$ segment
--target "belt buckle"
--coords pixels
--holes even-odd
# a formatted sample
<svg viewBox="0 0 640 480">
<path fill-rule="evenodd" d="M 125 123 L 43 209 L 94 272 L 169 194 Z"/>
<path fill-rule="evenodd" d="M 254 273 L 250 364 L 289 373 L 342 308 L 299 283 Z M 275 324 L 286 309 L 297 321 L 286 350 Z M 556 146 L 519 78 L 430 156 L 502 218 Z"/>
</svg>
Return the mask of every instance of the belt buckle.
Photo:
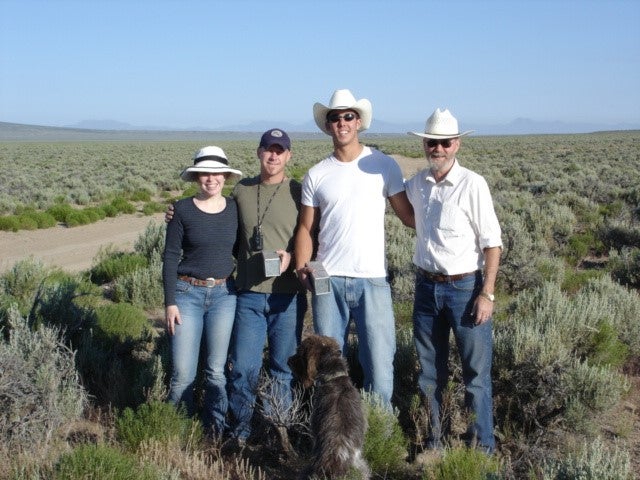
<svg viewBox="0 0 640 480">
<path fill-rule="evenodd" d="M 211 288 L 215 286 L 216 284 L 216 279 L 211 277 L 210 277 L 206 279 L 205 278 L 206 286 L 207 288 Z"/>
</svg>

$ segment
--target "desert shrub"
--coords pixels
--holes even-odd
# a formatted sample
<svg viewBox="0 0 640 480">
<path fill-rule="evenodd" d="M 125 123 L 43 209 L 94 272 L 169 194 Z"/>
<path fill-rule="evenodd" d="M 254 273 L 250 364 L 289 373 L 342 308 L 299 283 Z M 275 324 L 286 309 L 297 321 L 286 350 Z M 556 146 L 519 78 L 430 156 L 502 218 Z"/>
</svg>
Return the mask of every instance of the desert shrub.
<svg viewBox="0 0 640 480">
<path fill-rule="evenodd" d="M 448 480 L 452 479 L 461 480 L 476 480 L 495 479 L 499 478 L 500 468 L 500 461 L 495 457 L 486 455 L 486 454 L 477 450 L 465 448 L 452 448 L 444 451 L 443 458 L 435 464 L 433 468 L 424 473 L 422 479 L 425 480 Z"/>
<path fill-rule="evenodd" d="M 127 302 L 143 308 L 155 308 L 163 306 L 164 298 L 162 275 L 162 264 L 159 258 L 151 261 L 147 267 L 134 270 L 121 276 L 114 282 L 113 299 L 117 302 Z"/>
<path fill-rule="evenodd" d="M 412 262 L 414 247 L 415 249 L 415 231 L 404 226 L 394 213 L 387 213 L 385 217 L 386 253 L 388 275 L 392 290 L 394 301 L 402 301 L 400 302 L 412 301 L 414 288 L 415 276 L 415 268 Z"/>
<path fill-rule="evenodd" d="M 625 247 L 637 247 L 640 243 L 640 227 L 637 225 L 632 225 L 628 220 L 620 222 L 616 221 L 608 222 L 599 229 L 598 233 L 601 240 L 607 250 L 617 250 L 619 253 Z"/>
<path fill-rule="evenodd" d="M 621 367 L 626 361 L 629 355 L 630 348 L 619 339 L 618 332 L 609 320 L 601 320 L 591 332 L 585 340 L 581 348 L 585 357 L 589 359 L 592 364 L 599 366 L 610 366 L 614 368 Z"/>
<path fill-rule="evenodd" d="M 597 270 L 581 270 L 567 269 L 561 282 L 561 289 L 568 294 L 575 294 L 587 285 L 591 281 L 605 275 L 605 272 Z"/>
<path fill-rule="evenodd" d="M 124 303 L 101 305 L 95 310 L 96 318 L 96 332 L 99 337 L 109 342 L 117 342 L 122 343 L 128 341 L 134 341 L 139 340 L 149 332 L 149 322 L 144 311 L 133 305 Z"/>
<path fill-rule="evenodd" d="M 406 466 L 405 460 L 408 454 L 407 449 L 408 443 L 403 433 L 398 420 L 398 412 L 390 411 L 388 407 L 384 405 L 378 396 L 368 393 L 363 393 L 363 398 L 367 411 L 368 429 L 365 436 L 364 455 L 371 469 L 387 478 L 403 478 L 396 476 L 401 474 Z"/>
<path fill-rule="evenodd" d="M 515 430 L 521 431 L 527 435 L 561 423 L 570 400 L 580 402 L 588 410 L 599 412 L 614 404 L 626 387 L 623 378 L 609 369 L 595 366 L 590 356 L 599 351 L 610 351 L 612 343 L 611 335 L 597 337 L 598 326 L 615 318 L 609 306 L 609 300 L 593 293 L 582 291 L 570 299 L 562 293 L 557 285 L 546 284 L 540 288 L 519 294 L 514 301 L 510 315 L 513 320 L 496 325 L 494 366 L 495 376 L 495 392 L 497 416 L 504 432 Z M 617 326 L 620 320 L 616 319 L 615 323 L 619 333 L 623 333 Z M 617 340 L 626 343 L 620 335 Z M 608 354 L 604 358 L 611 358 L 613 353 Z"/>
<path fill-rule="evenodd" d="M 92 222 L 89 215 L 83 210 L 72 210 L 66 217 L 64 222 L 67 227 L 71 227 L 89 224 Z"/>
<path fill-rule="evenodd" d="M 50 273 L 51 269 L 47 267 L 39 260 L 31 258 L 27 258 L 16 263 L 13 268 L 0 277 L 0 291 L 9 299 L 17 305 L 21 315 L 26 316 L 31 308 L 40 285 Z"/>
<path fill-rule="evenodd" d="M 139 236 L 134 244 L 134 251 L 145 256 L 148 260 L 152 260 L 154 258 L 160 258 L 164 250 L 166 229 L 164 223 L 158 223 L 151 221 L 146 227 L 144 232 Z"/>
<path fill-rule="evenodd" d="M 627 480 L 632 478 L 631 464 L 629 453 L 615 445 L 609 446 L 599 438 L 594 441 L 585 443 L 578 452 L 557 458 L 547 459 L 543 465 L 543 480 L 571 480 L 575 479 L 598 480 Z"/>
<path fill-rule="evenodd" d="M 56 226 L 57 222 L 55 218 L 50 214 L 46 212 L 39 212 L 34 210 L 30 210 L 21 214 L 19 218 L 28 218 L 32 220 L 36 223 L 38 229 L 42 229 L 49 228 Z"/>
<path fill-rule="evenodd" d="M 118 197 L 111 201 L 111 205 L 116 208 L 118 212 L 126 214 L 131 214 L 136 212 L 136 209 L 134 205 L 128 202 L 124 197 Z"/>
<path fill-rule="evenodd" d="M 175 438 L 182 448 L 196 447 L 202 439 L 202 428 L 199 421 L 189 418 L 183 409 L 177 409 L 171 404 L 160 401 L 153 401 L 149 403 L 142 403 L 135 411 L 131 408 L 126 408 L 116 421 L 116 431 L 119 442 L 130 451 L 135 452 L 143 442 L 152 439 L 165 442 Z"/>
<path fill-rule="evenodd" d="M 20 228 L 20 223 L 17 217 L 13 215 L 7 215 L 3 216 L 0 216 L 0 230 L 5 231 L 10 231 L 17 232 Z"/>
<path fill-rule="evenodd" d="M 515 214 L 506 212 L 501 215 L 502 236 L 504 245 L 499 276 L 499 280 L 507 292 L 516 292 L 539 285 L 544 281 L 538 265 L 542 259 L 549 257 L 549 246 L 543 239 L 534 237 L 527 228 L 523 219 Z"/>
<path fill-rule="evenodd" d="M 620 340 L 629 347 L 629 354 L 634 355 L 640 355 L 640 322 L 637 321 L 640 316 L 640 298 L 637 292 L 629 289 L 615 282 L 608 277 L 604 276 L 588 282 L 579 293 L 584 300 L 590 300 L 599 305 L 599 309 L 603 312 L 608 312 L 608 314 L 600 317 L 609 321 L 617 333 Z M 595 319 L 596 324 L 600 319 Z"/>
<path fill-rule="evenodd" d="M 55 218 L 57 222 L 66 223 L 67 221 L 67 217 L 71 215 L 75 210 L 72 206 L 67 203 L 58 203 L 46 209 L 46 212 Z"/>
<path fill-rule="evenodd" d="M 112 247 L 108 247 L 99 251 L 94 261 L 95 262 L 90 271 L 90 275 L 93 281 L 98 284 L 102 284 L 110 282 L 126 274 L 134 271 L 138 269 L 147 267 L 148 263 L 147 259 L 142 255 L 137 253 L 113 251 Z"/>
<path fill-rule="evenodd" d="M 119 212 L 117 208 L 113 205 L 109 203 L 101 203 L 100 208 L 104 213 L 106 217 L 112 218 L 117 216 Z"/>
<path fill-rule="evenodd" d="M 164 212 L 166 209 L 166 205 L 158 202 L 154 202 L 150 201 L 144 204 L 142 208 L 142 213 L 147 216 L 152 215 L 156 213 Z"/>
<path fill-rule="evenodd" d="M 149 202 L 151 199 L 151 193 L 149 190 L 145 189 L 137 189 L 129 194 L 128 196 L 131 201 L 138 202 Z"/>
<path fill-rule="evenodd" d="M 29 319 L 32 325 L 37 326 L 42 324 L 55 325 L 62 329 L 66 339 L 74 345 L 77 343 L 77 333 L 91 324 L 93 317 L 93 309 L 101 302 L 102 294 L 100 289 L 85 280 L 61 272 L 49 275 L 39 286 L 30 310 Z"/>
<path fill-rule="evenodd" d="M 410 323 L 396 330 L 396 351 L 394 359 L 394 405 L 396 405 L 401 413 L 400 420 L 403 426 L 408 429 L 412 426 L 409 420 L 404 418 L 402 415 L 409 411 L 413 395 L 417 393 L 417 378 L 419 367 L 414 345 L 413 336 L 412 324 Z"/>
<path fill-rule="evenodd" d="M 610 253 L 609 262 L 609 266 L 612 278 L 621 284 L 636 289 L 640 289 L 640 248 L 636 247 L 622 247 L 619 253 L 613 249 Z"/>
<path fill-rule="evenodd" d="M 88 402 L 87 394 L 80 384 L 75 367 L 73 352 L 61 343 L 58 330 L 44 326 L 35 331 L 30 330 L 27 321 L 14 309 L 9 311 L 9 321 L 12 327 L 8 340 L 0 343 L 0 405 L 0 436 L 5 448 L 31 451 L 40 447 L 51 439 L 53 433 L 70 422 L 79 418 Z"/>
<path fill-rule="evenodd" d="M 155 480 L 162 478 L 161 473 L 157 467 L 149 465 L 141 465 L 134 455 L 122 452 L 115 447 L 101 444 L 99 445 L 82 445 L 61 457 L 55 467 L 54 479 L 67 480 L 101 479 L 108 480 Z"/>
</svg>

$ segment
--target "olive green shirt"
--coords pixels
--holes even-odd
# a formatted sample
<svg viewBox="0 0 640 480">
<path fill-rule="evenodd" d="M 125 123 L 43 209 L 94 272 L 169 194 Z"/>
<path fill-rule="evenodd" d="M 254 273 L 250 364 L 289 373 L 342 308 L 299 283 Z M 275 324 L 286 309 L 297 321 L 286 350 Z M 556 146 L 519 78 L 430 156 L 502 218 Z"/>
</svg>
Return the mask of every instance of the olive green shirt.
<svg viewBox="0 0 640 480">
<path fill-rule="evenodd" d="M 239 223 L 239 248 L 237 262 L 236 286 L 239 291 L 248 290 L 264 293 L 296 293 L 303 289 L 295 274 L 293 260 L 287 270 L 277 277 L 265 277 L 263 257 L 260 252 L 251 251 L 250 240 L 258 221 L 258 189 L 260 196 L 260 215 L 264 252 L 282 249 L 293 253 L 295 231 L 300 207 L 301 183 L 287 178 L 279 184 L 260 184 L 259 176 L 241 180 L 234 188 L 232 195 L 238 205 Z"/>
</svg>

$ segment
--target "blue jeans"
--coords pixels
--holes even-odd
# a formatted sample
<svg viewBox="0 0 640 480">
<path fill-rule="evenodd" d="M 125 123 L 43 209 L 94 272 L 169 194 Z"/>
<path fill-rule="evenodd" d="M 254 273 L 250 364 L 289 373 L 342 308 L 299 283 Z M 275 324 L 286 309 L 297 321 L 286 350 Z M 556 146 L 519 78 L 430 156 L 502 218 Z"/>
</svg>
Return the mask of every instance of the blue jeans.
<svg viewBox="0 0 640 480">
<path fill-rule="evenodd" d="M 494 451 L 495 443 L 493 431 L 493 414 L 491 372 L 493 347 L 492 324 L 490 320 L 481 325 L 475 325 L 475 321 L 471 314 L 475 298 L 482 288 L 482 272 L 477 273 L 456 281 L 436 283 L 417 273 L 416 280 L 413 319 L 415 344 L 421 368 L 418 384 L 429 405 L 431 428 L 428 447 L 440 447 L 443 432 L 441 426 L 441 408 L 443 393 L 447 386 L 449 375 L 448 361 L 450 331 L 453 331 L 461 359 L 463 380 L 465 385 L 465 405 L 473 413 L 472 422 L 469 428 L 470 441 L 489 452 Z"/>
<path fill-rule="evenodd" d="M 207 430 L 212 429 L 215 435 L 221 434 L 226 426 L 227 399 L 225 369 L 235 314 L 236 296 L 234 282 L 230 279 L 225 284 L 211 288 L 195 286 L 181 280 L 176 281 L 176 302 L 181 316 L 182 324 L 176 324 L 174 335 L 170 337 L 173 367 L 168 402 L 175 404 L 184 404 L 190 416 L 195 413 L 194 388 L 202 339 L 204 335 L 205 358 L 204 363 L 205 395 L 204 400 L 203 424 Z"/>
<path fill-rule="evenodd" d="M 353 318 L 358 336 L 358 356 L 364 375 L 364 388 L 377 394 L 390 407 L 393 390 L 393 363 L 396 347 L 395 328 L 390 286 L 385 278 L 360 278 L 331 276 L 331 293 L 312 296 L 314 328 L 317 334 L 333 337 L 342 348 L 343 353 L 347 353 L 350 318 Z"/>
<path fill-rule="evenodd" d="M 292 400 L 292 373 L 287 363 L 289 357 L 295 353 L 300 341 L 307 304 L 306 294 L 264 293 L 241 291 L 238 295 L 235 323 L 230 348 L 230 361 L 228 391 L 229 395 L 229 408 L 231 415 L 231 431 L 233 436 L 244 440 L 251 434 L 251 419 L 253 414 L 263 361 L 263 349 L 268 339 L 268 370 L 271 377 L 270 389 L 262 400 L 265 411 L 269 412 L 271 408 L 276 409 L 289 408 Z M 271 405 L 270 400 L 276 401 L 278 405 Z"/>
</svg>

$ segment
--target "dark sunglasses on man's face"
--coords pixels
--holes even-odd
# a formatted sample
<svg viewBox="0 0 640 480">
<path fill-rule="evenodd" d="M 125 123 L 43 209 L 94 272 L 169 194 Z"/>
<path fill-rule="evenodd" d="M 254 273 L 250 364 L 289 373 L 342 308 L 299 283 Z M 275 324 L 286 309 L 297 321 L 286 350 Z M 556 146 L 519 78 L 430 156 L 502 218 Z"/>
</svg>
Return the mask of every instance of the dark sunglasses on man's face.
<svg viewBox="0 0 640 480">
<path fill-rule="evenodd" d="M 341 115 L 337 113 L 333 113 L 327 116 L 327 120 L 332 123 L 336 123 L 340 121 L 340 119 L 344 119 L 344 121 L 349 122 L 353 121 L 357 117 L 355 113 L 353 113 L 349 112 L 342 115 Z"/>
<path fill-rule="evenodd" d="M 431 148 L 435 148 L 437 145 L 441 145 L 444 148 L 448 148 L 452 145 L 453 139 L 444 139 L 440 140 L 434 139 L 429 139 L 426 141 L 426 145 Z"/>
</svg>

